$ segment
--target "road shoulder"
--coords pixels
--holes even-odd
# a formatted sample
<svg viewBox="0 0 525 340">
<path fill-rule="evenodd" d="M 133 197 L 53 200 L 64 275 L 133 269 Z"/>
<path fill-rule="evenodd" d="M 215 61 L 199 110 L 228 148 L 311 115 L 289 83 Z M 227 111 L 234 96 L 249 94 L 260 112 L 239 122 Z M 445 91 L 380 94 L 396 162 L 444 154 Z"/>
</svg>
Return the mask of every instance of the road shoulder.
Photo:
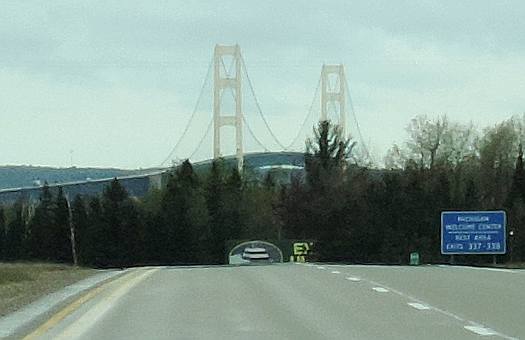
<svg viewBox="0 0 525 340">
<path fill-rule="evenodd" d="M 49 294 L 22 308 L 12 313 L 0 318 L 0 339 L 9 339 L 20 338 L 20 336 L 29 332 L 66 305 L 82 294 L 115 278 L 129 270 L 105 270 L 90 277 L 70 285 L 56 292 Z"/>
</svg>

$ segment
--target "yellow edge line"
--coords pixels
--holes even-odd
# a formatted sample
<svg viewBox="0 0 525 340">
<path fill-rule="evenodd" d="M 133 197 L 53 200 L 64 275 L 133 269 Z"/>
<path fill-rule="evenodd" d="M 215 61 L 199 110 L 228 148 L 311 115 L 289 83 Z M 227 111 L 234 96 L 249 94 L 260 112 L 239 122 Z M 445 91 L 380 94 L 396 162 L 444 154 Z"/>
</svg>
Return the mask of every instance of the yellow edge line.
<svg viewBox="0 0 525 340">
<path fill-rule="evenodd" d="M 32 340 L 37 338 L 45 334 L 48 330 L 56 325 L 79 308 L 83 304 L 94 297 L 106 288 L 111 283 L 116 281 L 111 279 L 108 281 L 103 283 L 99 286 L 92 289 L 88 292 L 55 314 L 49 319 L 35 330 L 23 338 L 23 340 Z M 137 272 L 133 271 L 122 276 L 116 278 L 116 280 L 121 280 L 130 276 Z"/>
</svg>

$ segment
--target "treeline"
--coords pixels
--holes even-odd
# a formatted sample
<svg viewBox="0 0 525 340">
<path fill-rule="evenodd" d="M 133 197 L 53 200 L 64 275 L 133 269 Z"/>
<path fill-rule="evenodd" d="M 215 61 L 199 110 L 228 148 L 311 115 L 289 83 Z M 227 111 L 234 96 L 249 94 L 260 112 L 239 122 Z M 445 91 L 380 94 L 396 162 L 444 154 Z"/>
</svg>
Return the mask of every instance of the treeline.
<svg viewBox="0 0 525 340">
<path fill-rule="evenodd" d="M 189 160 L 173 169 L 166 187 L 140 200 L 130 197 L 116 179 L 100 197 L 75 197 L 68 210 L 68 202 L 61 190 L 53 196 L 45 185 L 39 203 L 35 208 L 19 201 L 12 207 L 0 210 L 0 257 L 5 260 L 31 259 L 72 262 L 71 225 L 74 230 L 75 247 L 79 263 L 92 266 L 124 266 L 153 263 L 172 264 L 218 264 L 227 262 L 225 245 L 228 240 L 243 239 L 315 239 L 316 260 L 361 263 L 407 263 L 409 252 L 418 251 L 425 262 L 444 262 L 449 260 L 440 254 L 440 213 L 445 210 L 506 210 L 508 218 L 508 230 L 512 230 L 508 246 L 510 253 L 500 257 L 500 261 L 525 261 L 525 175 L 521 142 L 525 126 L 523 119 L 513 118 L 481 131 L 470 125 L 451 123 L 445 115 L 434 119 L 419 115 L 407 126 L 408 140 L 402 145 L 394 145 L 385 159 L 386 169 L 378 169 L 369 165 L 363 157 L 357 157 L 356 144 L 340 134 L 337 126 L 322 121 L 316 128 L 314 137 L 306 143 L 304 176 L 294 176 L 288 185 L 275 183 L 271 171 L 262 182 L 247 169 L 241 173 L 220 160 L 214 161 L 208 173 L 196 174 Z M 491 256 L 457 257 L 458 262 L 490 262 Z"/>
<path fill-rule="evenodd" d="M 269 175 L 262 184 L 246 170 L 243 177 L 236 168 L 227 167 L 221 159 L 213 163 L 208 175 L 200 177 L 195 173 L 190 162 L 186 161 L 172 171 L 166 188 L 161 191 L 152 190 L 142 201 L 131 197 L 116 179 L 106 188 L 100 197 L 75 197 L 70 206 L 61 189 L 54 197 L 46 183 L 43 187 L 40 201 L 34 208 L 22 200 L 8 209 L 0 209 L 0 260 L 35 260 L 73 262 L 71 225 L 74 230 L 75 249 L 79 264 L 100 267 L 119 267 L 143 264 L 227 264 L 225 244 L 230 239 L 277 239 L 279 234 L 272 210 L 278 196 L 278 188 Z"/>
</svg>

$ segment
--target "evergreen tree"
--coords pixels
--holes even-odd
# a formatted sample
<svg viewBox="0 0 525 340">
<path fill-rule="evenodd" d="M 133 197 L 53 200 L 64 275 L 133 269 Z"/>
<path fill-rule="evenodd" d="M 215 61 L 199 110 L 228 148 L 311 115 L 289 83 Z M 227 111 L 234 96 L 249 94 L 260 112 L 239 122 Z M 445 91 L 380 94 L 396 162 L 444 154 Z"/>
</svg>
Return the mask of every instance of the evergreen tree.
<svg viewBox="0 0 525 340">
<path fill-rule="evenodd" d="M 275 174 L 272 170 L 270 171 L 269 171 L 265 174 L 263 182 L 263 187 L 268 190 L 274 190 L 276 186 L 275 175 Z"/>
<path fill-rule="evenodd" d="M 241 236 L 245 226 L 244 225 L 242 217 L 242 211 L 244 203 L 243 198 L 243 182 L 239 170 L 235 167 L 233 167 L 230 174 L 226 180 L 225 186 L 226 192 L 226 199 L 224 208 L 225 210 L 225 217 L 228 229 L 227 230 L 227 235 L 228 239 L 239 239 Z"/>
<path fill-rule="evenodd" d="M 333 125 L 328 121 L 322 121 L 314 131 L 315 137 L 313 141 L 307 142 L 307 151 L 305 155 L 305 168 L 308 187 L 307 191 L 308 203 L 306 213 L 308 217 L 305 227 L 307 238 L 314 238 L 319 240 L 319 254 L 323 260 L 340 260 L 348 257 L 348 245 L 350 234 L 345 219 L 345 212 L 346 208 L 344 186 L 345 170 L 347 166 L 346 160 L 350 155 L 353 145 L 350 140 L 343 137 L 340 129 L 337 125 Z"/>
<path fill-rule="evenodd" d="M 72 222 L 75 232 L 75 239 L 77 255 L 79 263 L 85 264 L 89 264 L 89 257 L 86 255 L 90 252 L 85 253 L 86 250 L 91 246 L 89 242 L 89 224 L 88 216 L 84 200 L 81 195 L 77 195 L 73 201 L 71 205 L 72 213 Z"/>
<path fill-rule="evenodd" d="M 122 252 L 122 239 L 123 233 L 121 220 L 122 218 L 121 206 L 123 201 L 127 198 L 127 194 L 124 188 L 120 184 L 117 179 L 114 179 L 108 187 L 104 190 L 101 203 L 102 207 L 102 218 L 106 229 L 105 233 L 108 237 L 105 243 L 106 260 L 110 266 L 113 264 L 118 266 L 122 265 L 122 262 L 125 255 Z"/>
<path fill-rule="evenodd" d="M 322 191 L 326 186 L 337 185 L 341 182 L 346 161 L 349 156 L 354 144 L 350 144 L 350 139 L 345 139 L 342 135 L 339 126 L 330 124 L 330 121 L 321 121 L 314 131 L 314 140 L 308 140 L 306 144 L 305 163 L 305 167 L 307 182 L 311 187 Z"/>
<path fill-rule="evenodd" d="M 110 246 L 111 239 L 109 233 L 109 228 L 103 217 L 103 213 L 101 201 L 99 197 L 95 196 L 89 202 L 87 228 L 81 244 L 83 245 L 80 251 L 83 255 L 82 256 L 84 263 L 100 267 L 106 267 L 110 265 L 108 250 Z"/>
<path fill-rule="evenodd" d="M 29 241 L 30 253 L 32 257 L 42 260 L 52 260 L 56 259 L 56 242 L 55 221 L 56 203 L 53 199 L 53 197 L 47 182 L 46 182 L 42 188 L 39 204 L 35 209 L 34 215 L 29 224 Z"/>
<path fill-rule="evenodd" d="M 141 250 L 140 234 L 141 234 L 137 209 L 124 187 L 120 184 L 118 180 L 114 179 L 108 187 L 104 191 L 102 198 L 102 213 L 103 223 L 106 230 L 104 234 L 109 238 L 105 243 L 106 260 L 109 265 L 120 266 L 127 266 L 135 262 L 140 258 Z"/>
<path fill-rule="evenodd" d="M 251 239 L 274 240 L 280 238 L 280 224 L 274 211 L 274 207 L 277 205 L 278 193 L 270 171 L 264 178 L 262 183 L 255 183 L 245 182 L 243 188 L 242 199 L 240 203 L 242 228 L 241 232 L 240 239 Z"/>
<path fill-rule="evenodd" d="M 283 226 L 284 237 L 290 239 L 304 239 L 312 236 L 308 233 L 307 227 L 309 223 L 309 217 L 310 211 L 308 208 L 309 201 L 307 199 L 307 194 L 303 186 L 302 179 L 298 176 L 292 176 L 290 184 L 288 187 L 282 185 L 279 195 L 279 200 L 275 210 L 280 219 Z"/>
<path fill-rule="evenodd" d="M 144 227 L 144 256 L 141 262 L 156 264 L 169 264 L 171 257 L 169 250 L 168 228 L 163 221 L 162 216 L 160 212 L 154 212 L 146 210 L 142 210 L 142 224 Z"/>
<path fill-rule="evenodd" d="M 210 245 L 210 261 L 213 263 L 225 263 L 226 254 L 225 244 L 228 237 L 227 233 L 228 227 L 225 213 L 225 188 L 224 161 L 220 159 L 213 161 L 207 178 L 206 187 L 206 200 L 209 218 L 209 223 L 211 236 Z"/>
<path fill-rule="evenodd" d="M 206 199 L 197 177 L 190 162 L 187 159 L 176 171 L 176 173 L 169 179 L 166 191 L 162 201 L 162 206 L 163 222 L 167 225 L 170 259 L 170 263 L 200 263 L 207 256 L 206 252 L 207 246 L 206 242 L 209 238 L 208 219 L 208 212 L 206 204 Z"/>
<path fill-rule="evenodd" d="M 53 208 L 54 210 L 54 220 L 52 234 L 52 241 L 54 254 L 53 259 L 60 262 L 72 262 L 71 233 L 70 227 L 69 204 L 63 192 L 62 187 L 59 187 Z"/>
<path fill-rule="evenodd" d="M 12 217 L 8 225 L 7 229 L 6 240 L 7 246 L 5 250 L 5 255 L 6 259 L 13 260 L 18 260 L 23 259 L 28 257 L 25 251 L 26 222 L 24 218 L 24 205 L 22 201 L 17 201 L 14 205 L 12 209 Z"/>
<path fill-rule="evenodd" d="M 168 264 L 170 256 L 169 252 L 168 229 L 162 219 L 162 201 L 164 193 L 164 189 L 151 189 L 143 199 L 140 205 L 141 220 L 144 230 L 144 253 L 143 262 L 157 264 Z"/>
<path fill-rule="evenodd" d="M 122 262 L 126 266 L 138 263 L 138 264 L 142 263 L 145 256 L 145 247 L 144 243 L 145 237 L 145 230 L 139 209 L 135 200 L 131 198 L 127 198 L 122 205 L 122 221 L 121 219 L 122 227 L 121 226 L 122 234 L 122 254 L 126 254 Z"/>
</svg>

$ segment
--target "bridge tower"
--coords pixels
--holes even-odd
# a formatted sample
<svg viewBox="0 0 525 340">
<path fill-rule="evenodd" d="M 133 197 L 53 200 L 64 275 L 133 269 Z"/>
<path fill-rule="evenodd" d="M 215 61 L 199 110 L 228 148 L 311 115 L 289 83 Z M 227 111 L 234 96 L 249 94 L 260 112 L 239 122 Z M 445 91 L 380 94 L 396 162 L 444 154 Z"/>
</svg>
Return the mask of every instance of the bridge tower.
<svg viewBox="0 0 525 340">
<path fill-rule="evenodd" d="M 242 69 L 242 59 L 239 45 L 228 46 L 220 45 L 216 45 L 214 52 L 214 102 L 213 111 L 214 141 L 213 145 L 214 153 L 214 159 L 221 157 L 221 127 L 226 126 L 235 126 L 236 151 L 237 163 L 240 172 L 243 166 L 243 124 L 242 99 L 241 85 Z M 235 105 L 235 113 L 228 113 L 223 115 L 221 107 L 223 93 L 231 88 L 233 93 Z M 225 55 L 233 58 L 235 74 L 228 74 L 228 70 L 226 70 L 224 59 Z M 220 71 L 224 69 L 224 74 Z"/>
<path fill-rule="evenodd" d="M 346 124 L 346 80 L 344 70 L 344 65 L 340 64 L 335 65 L 323 65 L 321 76 L 321 112 L 320 121 L 324 121 L 328 119 L 328 106 L 332 103 L 337 109 L 338 107 L 339 121 L 336 123 L 339 124 L 343 135 L 345 134 Z"/>
</svg>

